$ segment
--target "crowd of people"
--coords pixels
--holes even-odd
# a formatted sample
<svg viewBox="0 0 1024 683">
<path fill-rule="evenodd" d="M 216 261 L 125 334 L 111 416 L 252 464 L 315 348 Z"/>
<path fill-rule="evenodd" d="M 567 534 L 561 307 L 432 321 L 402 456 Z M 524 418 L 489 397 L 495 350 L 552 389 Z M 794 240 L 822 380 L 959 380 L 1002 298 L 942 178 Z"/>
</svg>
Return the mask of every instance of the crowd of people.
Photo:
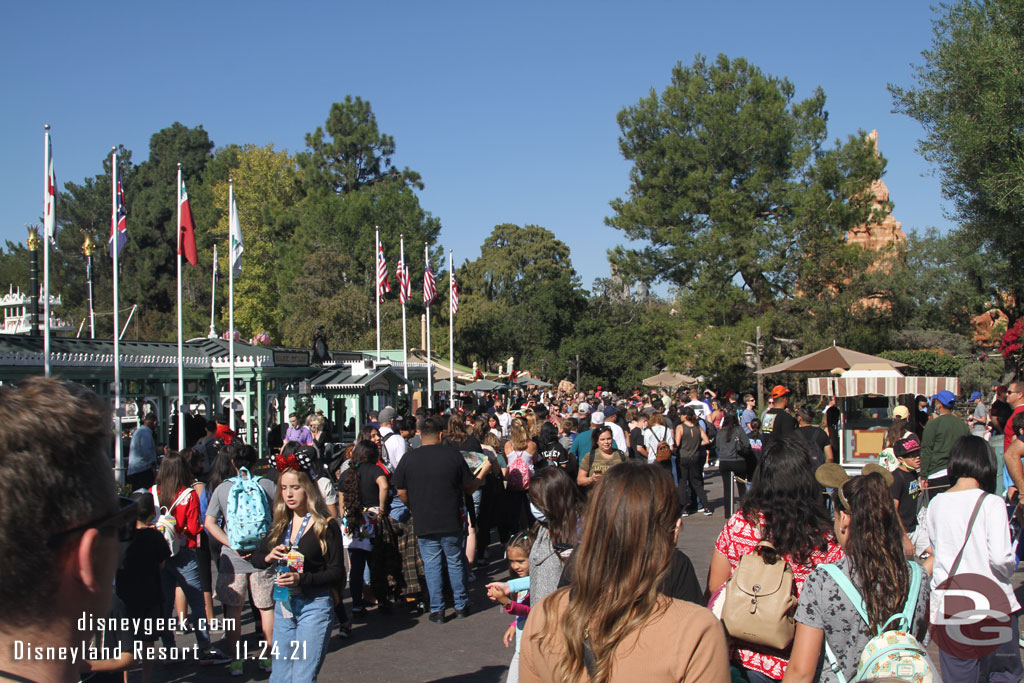
<svg viewBox="0 0 1024 683">
<path fill-rule="evenodd" d="M 0 387 L 0 596 L 0 681 L 122 680 L 124 671 L 141 665 L 143 681 L 151 679 L 155 659 L 175 659 L 177 630 L 196 634 L 190 659 L 243 676 L 248 665 L 270 673 L 270 681 L 316 681 L 333 634 L 349 639 L 354 620 L 404 609 L 439 625 L 471 615 L 474 582 L 508 614 L 509 681 L 770 681 L 939 680 L 939 670 L 924 647 L 935 640 L 943 681 L 1021 681 L 1017 602 L 1011 581 L 1018 560 L 1011 533 L 1017 493 L 1024 484 L 1024 382 L 996 388 L 991 403 L 972 395 L 967 420 L 956 415 L 956 397 L 947 391 L 896 405 L 879 460 L 853 475 L 839 461 L 838 406 L 794 403 L 787 387 L 775 386 L 762 413 L 752 395 L 711 391 L 494 394 L 444 413 L 420 407 L 410 416 L 385 406 L 342 448 L 323 414 L 293 415 L 269 463 L 216 420 L 192 447 L 158 457 L 153 417 L 146 415 L 132 437 L 127 475 L 130 496 L 118 498 L 108 459 L 110 412 L 94 394 L 72 384 L 38 378 Z M 690 558 L 676 548 L 683 517 L 713 513 L 706 477 L 723 476 L 723 526 L 712 548 L 707 579 L 701 583 Z M 990 600 L 987 620 L 960 623 L 938 596 L 952 589 L 981 592 Z M 508 565 L 509 579 L 480 585 L 496 540 Z M 81 628 L 81 614 L 147 624 L 146 628 Z M 258 649 L 240 636 L 241 615 L 248 604 L 263 635 Z M 218 649 L 210 636 L 220 603 L 225 640 Z M 39 657 L 16 657 L 17 647 L 44 646 Z M 56 656 L 76 649 L 94 656 Z M 980 636 L 1001 633 L 990 645 Z"/>
</svg>

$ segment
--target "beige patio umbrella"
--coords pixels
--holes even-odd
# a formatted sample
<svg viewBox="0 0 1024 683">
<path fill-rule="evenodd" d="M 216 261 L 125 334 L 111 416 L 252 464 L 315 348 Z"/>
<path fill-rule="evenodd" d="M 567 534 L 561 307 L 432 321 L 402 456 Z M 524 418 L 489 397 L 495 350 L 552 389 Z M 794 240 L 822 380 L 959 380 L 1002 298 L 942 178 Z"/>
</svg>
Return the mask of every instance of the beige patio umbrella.
<svg viewBox="0 0 1024 683">
<path fill-rule="evenodd" d="M 847 370 L 853 365 L 866 363 L 877 364 L 884 364 L 892 368 L 907 367 L 907 364 L 836 346 L 833 346 L 765 368 L 755 373 L 762 375 L 786 372 L 829 372 L 836 368 Z"/>
<path fill-rule="evenodd" d="M 672 372 L 666 370 L 654 376 L 647 378 L 642 381 L 643 385 L 649 387 L 674 387 L 691 386 L 697 384 L 697 379 L 682 373 Z"/>
</svg>

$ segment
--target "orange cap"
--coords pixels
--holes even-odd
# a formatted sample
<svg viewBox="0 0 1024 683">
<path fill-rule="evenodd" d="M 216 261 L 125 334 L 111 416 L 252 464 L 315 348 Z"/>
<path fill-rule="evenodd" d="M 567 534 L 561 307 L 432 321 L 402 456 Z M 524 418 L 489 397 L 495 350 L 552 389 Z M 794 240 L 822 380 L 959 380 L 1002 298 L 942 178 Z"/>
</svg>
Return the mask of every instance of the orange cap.
<svg viewBox="0 0 1024 683">
<path fill-rule="evenodd" d="M 790 392 L 785 386 L 781 385 L 776 385 L 771 391 L 770 397 L 773 399 L 781 397 L 790 393 Z"/>
</svg>

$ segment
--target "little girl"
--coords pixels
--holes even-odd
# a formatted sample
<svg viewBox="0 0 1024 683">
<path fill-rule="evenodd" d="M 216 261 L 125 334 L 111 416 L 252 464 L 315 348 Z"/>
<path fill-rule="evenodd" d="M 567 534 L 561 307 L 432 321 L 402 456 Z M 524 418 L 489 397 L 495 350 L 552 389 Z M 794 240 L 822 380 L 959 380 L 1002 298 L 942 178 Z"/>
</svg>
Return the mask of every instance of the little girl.
<svg viewBox="0 0 1024 683">
<path fill-rule="evenodd" d="M 520 532 L 510 540 L 505 550 L 511 573 L 517 577 L 516 582 L 525 584 L 520 590 L 516 591 L 510 596 L 498 584 L 491 584 L 487 586 L 489 598 L 501 604 L 506 612 L 515 616 L 515 620 L 508 628 L 503 639 L 504 645 L 508 648 L 514 636 L 516 646 L 507 677 L 507 683 L 516 683 L 518 679 L 520 641 L 530 609 L 529 604 L 529 574 L 530 568 L 529 555 L 535 538 L 528 532 Z"/>
</svg>

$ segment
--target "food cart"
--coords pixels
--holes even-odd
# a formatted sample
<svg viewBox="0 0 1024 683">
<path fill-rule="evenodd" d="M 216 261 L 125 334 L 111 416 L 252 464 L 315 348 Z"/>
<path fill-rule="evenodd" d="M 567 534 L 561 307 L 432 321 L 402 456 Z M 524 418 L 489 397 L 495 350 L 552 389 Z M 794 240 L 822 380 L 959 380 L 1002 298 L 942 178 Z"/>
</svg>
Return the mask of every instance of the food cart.
<svg viewBox="0 0 1024 683">
<path fill-rule="evenodd" d="M 918 377 L 906 376 L 891 366 L 878 364 L 861 364 L 830 377 L 808 378 L 807 395 L 834 398 L 840 411 L 839 432 L 839 456 L 837 462 L 852 474 L 859 473 L 862 467 L 869 463 L 877 463 L 885 435 L 892 422 L 893 409 L 899 404 L 907 405 L 914 415 L 913 399 L 919 394 L 929 398 L 945 389 L 959 395 L 959 380 L 955 377 Z"/>
</svg>

